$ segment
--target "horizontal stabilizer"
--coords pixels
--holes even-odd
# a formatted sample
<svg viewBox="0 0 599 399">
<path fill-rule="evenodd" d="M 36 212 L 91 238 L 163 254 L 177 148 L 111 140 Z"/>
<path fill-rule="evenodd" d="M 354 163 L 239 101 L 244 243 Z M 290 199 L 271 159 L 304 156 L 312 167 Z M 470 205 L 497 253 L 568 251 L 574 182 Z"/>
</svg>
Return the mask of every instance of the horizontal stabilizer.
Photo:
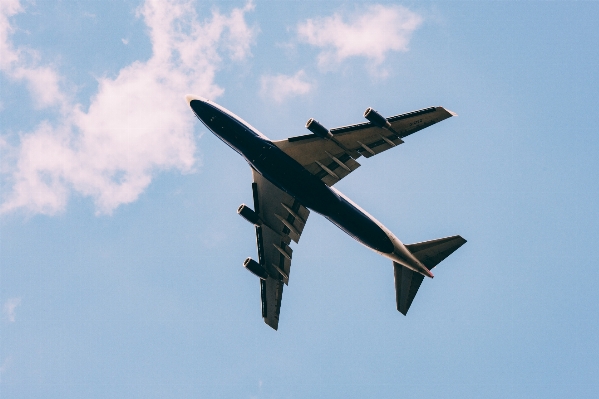
<svg viewBox="0 0 599 399">
<path fill-rule="evenodd" d="M 422 263 L 430 270 L 431 270 L 438 264 L 446 258 L 465 243 L 467 242 L 465 239 L 458 235 L 454 236 L 448 237 L 412 244 L 406 246 L 406 248 Z"/>
<path fill-rule="evenodd" d="M 397 310 L 402 314 L 406 315 L 417 292 L 424 278 L 424 276 L 393 261 L 394 269 Z"/>
<path fill-rule="evenodd" d="M 430 270 L 451 254 L 467 241 L 458 235 L 414 244 L 406 245 L 406 247 L 412 254 Z M 397 310 L 402 314 L 406 315 L 421 284 L 424 278 L 423 275 L 394 262 L 394 268 Z"/>
</svg>

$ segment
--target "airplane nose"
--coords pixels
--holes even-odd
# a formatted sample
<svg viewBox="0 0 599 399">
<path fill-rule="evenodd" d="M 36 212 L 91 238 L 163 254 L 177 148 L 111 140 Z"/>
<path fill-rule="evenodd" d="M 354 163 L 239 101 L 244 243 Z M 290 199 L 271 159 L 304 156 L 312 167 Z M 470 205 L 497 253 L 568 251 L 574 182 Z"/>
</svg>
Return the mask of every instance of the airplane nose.
<svg viewBox="0 0 599 399">
<path fill-rule="evenodd" d="M 214 106 L 206 99 L 198 96 L 192 95 L 187 95 L 186 98 L 192 110 L 199 119 L 205 124 L 209 123 L 214 117 L 218 112 Z"/>
<path fill-rule="evenodd" d="M 191 105 L 191 103 L 193 100 L 197 100 L 203 102 L 208 102 L 209 100 L 205 98 L 196 95 L 188 94 L 185 97 L 186 101 Z"/>
</svg>

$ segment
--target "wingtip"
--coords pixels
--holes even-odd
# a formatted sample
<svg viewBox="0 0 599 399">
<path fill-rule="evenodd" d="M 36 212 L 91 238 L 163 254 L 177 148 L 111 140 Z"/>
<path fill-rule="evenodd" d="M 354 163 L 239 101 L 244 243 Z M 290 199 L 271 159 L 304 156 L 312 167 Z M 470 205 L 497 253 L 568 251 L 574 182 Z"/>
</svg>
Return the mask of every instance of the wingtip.
<svg viewBox="0 0 599 399">
<path fill-rule="evenodd" d="M 265 323 L 274 330 L 277 331 L 278 331 L 278 323 L 275 325 L 268 323 L 265 319 Z"/>
<path fill-rule="evenodd" d="M 263 317 L 263 319 L 264 323 L 276 331 L 278 330 L 278 320 L 268 319 L 267 317 Z"/>
</svg>

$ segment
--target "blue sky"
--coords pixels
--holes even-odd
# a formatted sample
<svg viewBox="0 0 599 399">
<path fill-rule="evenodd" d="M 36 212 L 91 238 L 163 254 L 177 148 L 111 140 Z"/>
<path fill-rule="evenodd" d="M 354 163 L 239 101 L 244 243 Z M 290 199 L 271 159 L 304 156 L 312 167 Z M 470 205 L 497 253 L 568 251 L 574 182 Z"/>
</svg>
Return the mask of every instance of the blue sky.
<svg viewBox="0 0 599 399">
<path fill-rule="evenodd" d="M 369 3 L 331 2 L 59 1 L 55 2 L 3 0 L 0 4 L 0 129 L 1 135 L 0 276 L 0 391 L 2 398 L 151 398 L 218 397 L 227 398 L 386 397 L 593 398 L 599 396 L 599 254 L 598 172 L 599 134 L 599 2 L 447 2 Z M 258 280 L 242 268 L 243 259 L 256 254 L 253 228 L 235 213 L 238 204 L 251 202 L 251 171 L 245 162 L 196 121 L 183 98 L 188 92 L 210 98 L 239 115 L 273 140 L 304 134 L 306 120 L 313 117 L 330 128 L 363 121 L 362 112 L 370 105 L 387 116 L 440 104 L 460 115 L 409 137 L 401 147 L 363 162 L 360 169 L 335 186 L 393 231 L 406 244 L 460 233 L 469 242 L 435 269 L 435 280 L 425 280 L 406 318 L 395 310 L 392 264 L 362 246 L 314 212 L 294 253 L 290 285 L 285 289 L 279 331 L 273 331 L 261 320 Z"/>
</svg>

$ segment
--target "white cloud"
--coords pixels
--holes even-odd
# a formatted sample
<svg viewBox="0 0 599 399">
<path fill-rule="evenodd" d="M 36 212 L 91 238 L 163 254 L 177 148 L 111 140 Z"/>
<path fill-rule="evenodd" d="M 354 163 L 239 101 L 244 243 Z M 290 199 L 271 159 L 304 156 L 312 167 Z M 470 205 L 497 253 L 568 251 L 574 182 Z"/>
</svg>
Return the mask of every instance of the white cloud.
<svg viewBox="0 0 599 399">
<path fill-rule="evenodd" d="M 314 84 L 307 79 L 306 73 L 302 70 L 299 70 L 296 74 L 291 76 L 282 74 L 274 75 L 265 75 L 261 77 L 261 95 L 280 103 L 293 96 L 303 95 L 307 94 L 314 89 Z"/>
<path fill-rule="evenodd" d="M 250 2 L 226 15 L 213 11 L 211 17 L 200 24 L 191 0 L 147 0 L 137 11 L 148 27 L 152 46 L 152 57 L 146 61 L 137 61 L 121 69 L 116 78 L 100 78 L 98 91 L 92 98 L 88 109 L 84 110 L 60 89 L 61 76 L 51 67 L 32 63 L 23 55 L 32 52 L 26 49 L 14 49 L 10 41 L 11 27 L 8 18 L 23 10 L 17 0 L 2 0 L 0 11 L 0 68 L 8 78 L 25 81 L 31 94 L 42 107 L 60 105 L 61 112 L 56 120 L 41 122 L 34 131 L 21 134 L 19 146 L 10 149 L 4 139 L 2 147 L 6 159 L 16 159 L 6 172 L 6 164 L 2 169 L 12 187 L 0 208 L 3 213 L 19 209 L 34 213 L 53 214 L 64 209 L 71 193 L 92 197 L 98 213 L 110 213 L 120 205 L 134 201 L 150 183 L 156 171 L 175 168 L 182 172 L 192 172 L 195 163 L 194 118 L 183 98 L 186 93 L 196 93 L 211 99 L 224 93 L 213 81 L 225 55 L 234 60 L 241 60 L 249 56 L 257 29 L 249 26 L 243 17 L 255 6 Z"/>
<path fill-rule="evenodd" d="M 16 318 L 16 308 L 20 305 L 21 301 L 21 298 L 9 298 L 3 305 L 2 311 L 4 314 L 7 320 L 12 323 L 15 322 Z"/>
<path fill-rule="evenodd" d="M 56 105 L 66 105 L 66 98 L 59 88 L 60 78 L 54 69 L 49 66 L 42 66 L 38 65 L 39 55 L 34 50 L 23 48 L 15 49 L 9 39 L 14 29 L 10 24 L 9 18 L 24 11 L 21 6 L 19 0 L 2 0 L 0 3 L 0 72 L 4 73 L 8 78 L 18 81 L 23 81 L 27 86 L 33 98 L 35 105 L 40 108 Z"/>
<path fill-rule="evenodd" d="M 0 68 L 4 71 L 10 63 L 17 61 L 18 56 L 14 51 L 8 39 L 9 35 L 14 31 L 9 22 L 9 18 L 23 11 L 21 6 L 19 0 L 4 0 L 0 2 Z"/>
<path fill-rule="evenodd" d="M 297 28 L 299 40 L 322 49 L 318 57 L 319 66 L 323 68 L 330 68 L 351 57 L 365 57 L 370 63 L 370 67 L 373 72 L 383 63 L 389 51 L 407 51 L 412 32 L 422 23 L 422 17 L 406 8 L 401 6 L 370 5 L 365 9 L 347 18 L 347 23 L 343 16 L 337 13 L 327 17 L 311 19 L 299 24 Z"/>
</svg>

